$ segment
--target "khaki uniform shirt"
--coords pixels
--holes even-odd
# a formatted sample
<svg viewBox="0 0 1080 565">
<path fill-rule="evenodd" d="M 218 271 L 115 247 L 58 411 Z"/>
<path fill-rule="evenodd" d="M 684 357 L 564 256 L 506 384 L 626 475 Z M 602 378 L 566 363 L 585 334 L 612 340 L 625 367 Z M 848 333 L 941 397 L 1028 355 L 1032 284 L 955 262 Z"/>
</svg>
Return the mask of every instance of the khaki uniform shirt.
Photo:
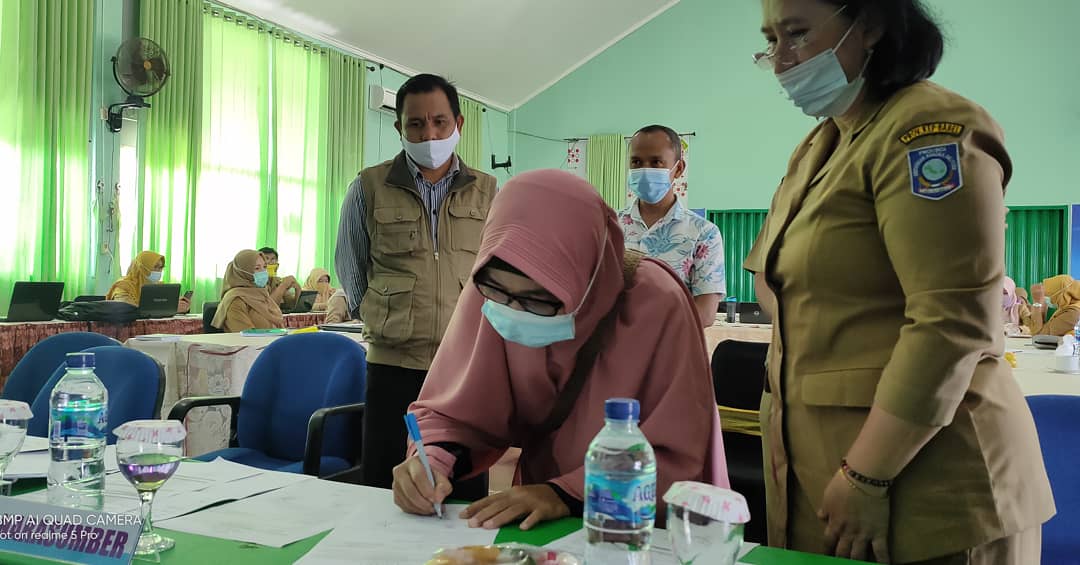
<svg viewBox="0 0 1080 565">
<path fill-rule="evenodd" d="M 944 426 L 899 475 L 891 492 L 891 547 L 893 562 L 918 561 L 957 552 L 1039 525 L 1053 515 L 1054 508 L 1032 417 L 1003 354 L 1001 294 L 1004 272 L 1004 188 L 1012 171 L 1000 128 L 981 107 L 931 82 L 921 82 L 902 90 L 839 127 L 834 120 L 823 120 L 796 149 L 744 268 L 764 273 L 777 301 L 762 418 L 765 440 L 770 544 L 786 546 L 796 528 L 822 528 L 822 524 L 789 523 L 789 509 L 797 488 L 819 509 L 823 494 L 874 405 L 916 425 Z"/>
</svg>

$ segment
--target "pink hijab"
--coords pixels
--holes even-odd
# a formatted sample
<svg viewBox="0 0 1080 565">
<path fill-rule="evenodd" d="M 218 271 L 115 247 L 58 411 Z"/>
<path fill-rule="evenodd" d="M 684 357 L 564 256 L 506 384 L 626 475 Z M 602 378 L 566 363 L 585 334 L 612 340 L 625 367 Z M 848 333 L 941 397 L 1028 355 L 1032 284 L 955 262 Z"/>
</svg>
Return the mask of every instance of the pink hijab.
<svg viewBox="0 0 1080 565">
<path fill-rule="evenodd" d="M 1007 276 L 1004 277 L 1003 300 L 1003 310 L 1005 323 L 1009 323 L 1017 325 L 1020 323 L 1020 319 L 1019 312 L 1021 303 L 1017 295 L 1017 287 L 1014 280 Z"/>
<path fill-rule="evenodd" d="M 658 461 L 658 498 L 676 480 L 698 480 L 728 486 L 718 419 L 704 339 L 690 294 L 668 267 L 651 260 L 643 261 L 625 294 L 613 329 L 574 408 L 561 428 L 546 438 L 531 434 L 548 416 L 560 391 L 570 377 L 577 353 L 602 318 L 614 307 L 618 293 L 624 286 L 622 270 L 623 238 L 616 216 L 587 181 L 563 171 L 547 170 L 521 174 L 510 180 L 494 199 L 473 274 L 495 256 L 510 264 L 553 293 L 570 311 L 580 303 L 599 260 L 596 282 L 576 317 L 575 339 L 536 349 L 503 340 L 481 314 L 483 299 L 471 282 L 466 285 L 418 399 L 409 409 L 416 412 L 425 443 L 452 442 L 469 447 L 474 475 L 487 469 L 512 445 L 523 449 L 514 483 L 534 484 L 552 481 L 577 499 L 583 499 L 584 459 L 589 442 L 603 426 L 603 403 L 610 397 L 638 398 L 641 406 L 641 428 L 655 449 Z M 444 449 L 427 447 L 434 466 L 449 477 L 455 461 Z"/>
</svg>

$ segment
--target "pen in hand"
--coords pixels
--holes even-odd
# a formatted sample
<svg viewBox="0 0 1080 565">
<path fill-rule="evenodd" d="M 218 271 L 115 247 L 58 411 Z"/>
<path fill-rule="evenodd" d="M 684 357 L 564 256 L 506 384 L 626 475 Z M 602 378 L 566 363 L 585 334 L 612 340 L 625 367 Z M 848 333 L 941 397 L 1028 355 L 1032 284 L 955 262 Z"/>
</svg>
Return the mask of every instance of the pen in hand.
<svg viewBox="0 0 1080 565">
<path fill-rule="evenodd" d="M 415 415 L 411 413 L 406 413 L 404 417 L 410 438 L 416 446 L 418 455 L 426 473 L 428 479 L 434 489 L 436 485 L 430 463 L 426 455 L 424 445 Z M 440 503 L 433 503 L 435 514 L 441 519 L 443 516 Z"/>
</svg>

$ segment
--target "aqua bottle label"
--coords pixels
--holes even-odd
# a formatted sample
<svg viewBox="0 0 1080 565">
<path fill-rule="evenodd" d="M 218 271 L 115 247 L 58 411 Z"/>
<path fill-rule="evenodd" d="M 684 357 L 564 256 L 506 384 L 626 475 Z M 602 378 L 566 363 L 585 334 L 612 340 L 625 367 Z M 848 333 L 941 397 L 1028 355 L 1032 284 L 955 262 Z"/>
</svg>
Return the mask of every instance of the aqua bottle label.
<svg viewBox="0 0 1080 565">
<path fill-rule="evenodd" d="M 654 520 L 656 507 L 656 473 L 638 476 L 626 480 L 613 480 L 594 475 L 586 475 L 586 492 L 585 519 L 595 523 L 601 523 L 613 521 L 634 527 L 642 527 Z"/>
<path fill-rule="evenodd" d="M 79 438 L 94 439 L 102 439 L 106 437 L 107 427 L 107 407 L 103 405 L 98 408 L 86 410 L 58 409 L 54 408 L 50 412 L 52 426 L 51 433 L 51 439 Z"/>
</svg>

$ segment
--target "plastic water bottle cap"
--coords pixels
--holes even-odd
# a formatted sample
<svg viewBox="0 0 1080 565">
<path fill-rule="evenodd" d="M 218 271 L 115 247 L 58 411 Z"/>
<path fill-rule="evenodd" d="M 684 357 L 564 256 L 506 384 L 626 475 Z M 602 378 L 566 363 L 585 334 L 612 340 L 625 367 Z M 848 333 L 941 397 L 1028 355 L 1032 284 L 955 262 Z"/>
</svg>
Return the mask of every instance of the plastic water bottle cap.
<svg viewBox="0 0 1080 565">
<path fill-rule="evenodd" d="M 95 353 L 79 352 L 77 353 L 68 353 L 66 357 L 66 364 L 68 368 L 95 368 Z"/>
<path fill-rule="evenodd" d="M 635 399 L 625 398 L 612 398 L 605 401 L 605 418 L 607 419 L 623 421 L 628 420 L 639 420 L 640 408 L 639 402 Z"/>
</svg>

